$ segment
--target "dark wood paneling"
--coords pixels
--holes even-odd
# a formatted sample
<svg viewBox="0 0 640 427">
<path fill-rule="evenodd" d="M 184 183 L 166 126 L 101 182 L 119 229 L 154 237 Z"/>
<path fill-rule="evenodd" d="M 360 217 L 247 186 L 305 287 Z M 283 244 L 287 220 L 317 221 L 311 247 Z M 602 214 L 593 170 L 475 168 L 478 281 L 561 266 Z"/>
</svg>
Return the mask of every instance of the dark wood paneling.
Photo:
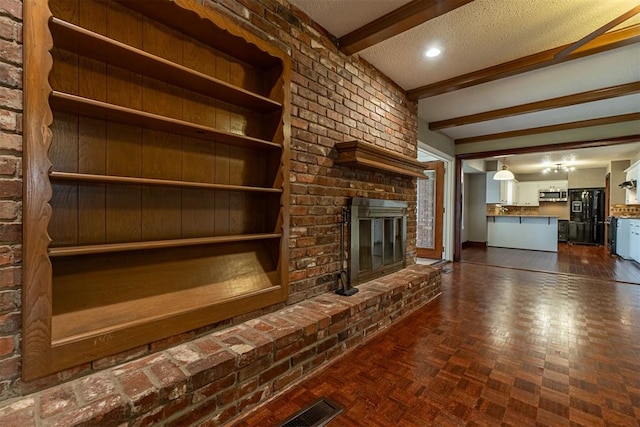
<svg viewBox="0 0 640 427">
<path fill-rule="evenodd" d="M 65 183 L 53 185 L 53 193 L 50 203 L 53 209 L 49 229 L 49 233 L 54 245 L 78 245 L 78 186 L 74 183 Z M 78 116 L 61 113 L 56 113 L 51 129 L 53 135 L 51 148 L 49 152 L 54 168 L 71 172 L 77 172 L 78 168 Z"/>
<path fill-rule="evenodd" d="M 78 244 L 104 243 L 106 239 L 106 184 L 79 184 L 78 189 Z M 105 174 L 107 159 L 107 125 L 105 121 L 80 116 L 79 120 L 78 173 Z M 102 101 L 107 101 L 107 68 L 105 63 L 79 55 L 79 74 L 78 78 L 79 88 L 78 95 Z M 79 25 L 93 28 L 103 34 L 107 33 L 107 13 L 106 1 L 79 1 Z"/>
</svg>

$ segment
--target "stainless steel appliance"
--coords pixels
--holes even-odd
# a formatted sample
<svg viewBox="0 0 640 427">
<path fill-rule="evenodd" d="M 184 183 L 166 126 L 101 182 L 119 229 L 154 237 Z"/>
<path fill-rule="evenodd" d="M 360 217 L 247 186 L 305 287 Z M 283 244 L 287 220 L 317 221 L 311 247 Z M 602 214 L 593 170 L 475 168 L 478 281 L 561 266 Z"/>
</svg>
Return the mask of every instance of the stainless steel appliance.
<svg viewBox="0 0 640 427">
<path fill-rule="evenodd" d="M 554 202 L 567 202 L 568 193 L 566 189 L 549 189 L 547 190 L 539 190 L 539 201 Z"/>
<path fill-rule="evenodd" d="M 604 188 L 586 188 L 584 189 L 570 189 L 569 194 L 570 210 L 569 239 L 569 243 L 601 245 L 604 244 Z"/>
</svg>

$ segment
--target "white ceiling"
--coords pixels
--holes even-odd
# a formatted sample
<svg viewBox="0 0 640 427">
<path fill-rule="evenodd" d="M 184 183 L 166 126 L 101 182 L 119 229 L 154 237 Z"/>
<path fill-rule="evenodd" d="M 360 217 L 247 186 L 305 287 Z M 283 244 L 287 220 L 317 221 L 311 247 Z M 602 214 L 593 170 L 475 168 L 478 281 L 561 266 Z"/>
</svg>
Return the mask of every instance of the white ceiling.
<svg viewBox="0 0 640 427">
<path fill-rule="evenodd" d="M 290 3 L 295 5 L 304 12 L 316 22 L 323 26 L 329 33 L 337 37 L 341 37 L 354 30 L 410 2 L 412 0 L 301 0 L 289 0 Z"/>
<path fill-rule="evenodd" d="M 393 37 L 365 49 L 358 54 L 406 90 L 410 90 L 575 42 L 639 4 L 636 0 L 475 0 L 467 4 Z M 603 88 L 640 81 L 640 42 L 631 45 L 521 74 L 419 100 L 419 116 L 428 123 Z M 605 100 L 437 130 L 452 139 L 458 139 L 624 114 L 640 112 L 640 95 L 633 94 Z M 405 4 L 408 0 L 289 0 L 335 36 L 340 37 Z M 640 133 L 640 121 L 636 121 L 570 130 L 545 134 L 456 145 L 456 153 L 491 151 L 504 144 L 515 147 L 608 138 Z M 523 171 L 535 167 L 529 163 L 540 160 L 528 155 L 509 159 L 517 173 L 521 162 Z M 442 55 L 432 59 L 424 57 L 423 52 L 435 44 L 443 50 Z M 604 162 L 622 154 L 610 149 L 594 153 Z M 620 24 L 617 29 L 640 23 L 640 14 Z"/>
<path fill-rule="evenodd" d="M 576 41 L 637 5 L 636 0 L 475 0 L 470 3 L 360 52 L 360 56 L 374 65 L 406 90 L 492 66 Z M 421 52 L 433 45 L 440 46 L 444 54 L 432 60 L 423 56 Z M 634 22 L 639 22 L 639 18 L 633 18 L 622 25 L 627 26 Z M 342 0 L 343 5 L 351 4 L 352 0 Z M 399 51 L 407 55 L 398 55 Z"/>
<path fill-rule="evenodd" d="M 554 167 L 558 164 L 564 165 L 578 169 L 593 168 L 607 168 L 609 162 L 619 160 L 628 160 L 640 152 L 640 142 L 625 144 L 603 147 L 586 148 L 578 150 L 569 150 L 541 153 L 522 154 L 514 156 L 502 158 L 508 168 L 516 174 L 532 174 L 539 173 L 544 169 L 548 167 Z"/>
</svg>

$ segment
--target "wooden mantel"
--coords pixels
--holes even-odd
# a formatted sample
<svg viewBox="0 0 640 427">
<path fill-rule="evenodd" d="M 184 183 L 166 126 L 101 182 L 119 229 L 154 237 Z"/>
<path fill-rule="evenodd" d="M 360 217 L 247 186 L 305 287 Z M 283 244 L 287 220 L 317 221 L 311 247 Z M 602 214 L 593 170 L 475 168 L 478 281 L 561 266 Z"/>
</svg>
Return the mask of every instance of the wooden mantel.
<svg viewBox="0 0 640 427">
<path fill-rule="evenodd" d="M 336 143 L 335 147 L 338 153 L 338 157 L 335 162 L 336 164 L 374 169 L 381 171 L 390 172 L 401 175 L 422 178 L 427 178 L 423 172 L 426 168 L 424 164 L 413 158 L 378 147 L 371 144 L 356 141 L 344 142 Z"/>
</svg>

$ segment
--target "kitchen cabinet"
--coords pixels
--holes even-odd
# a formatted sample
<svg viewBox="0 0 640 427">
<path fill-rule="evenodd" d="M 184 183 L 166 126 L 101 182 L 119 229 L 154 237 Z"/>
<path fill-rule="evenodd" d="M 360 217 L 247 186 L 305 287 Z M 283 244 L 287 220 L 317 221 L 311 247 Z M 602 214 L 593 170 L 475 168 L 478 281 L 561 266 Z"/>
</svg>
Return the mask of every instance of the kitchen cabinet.
<svg viewBox="0 0 640 427">
<path fill-rule="evenodd" d="M 537 181 L 539 191 L 540 190 L 546 190 L 563 189 L 567 189 L 568 187 L 568 181 L 566 180 L 553 180 L 548 181 Z"/>
<path fill-rule="evenodd" d="M 557 238 L 558 232 L 558 221 L 556 217 L 536 216 L 498 215 L 498 216 L 487 216 L 487 245 L 491 247 L 497 247 L 557 252 L 558 242 Z"/>
<path fill-rule="evenodd" d="M 539 206 L 539 183 L 534 181 L 529 182 L 518 182 L 518 206 Z"/>
<path fill-rule="evenodd" d="M 634 219 L 629 221 L 629 258 L 636 261 L 640 263 L 640 219 Z"/>
<path fill-rule="evenodd" d="M 516 205 L 518 198 L 518 189 L 517 187 L 518 181 L 515 180 L 501 181 L 494 180 L 493 177 L 497 172 L 489 172 L 486 176 L 486 203 L 509 205 Z"/>
<path fill-rule="evenodd" d="M 616 254 L 624 259 L 630 259 L 630 219 L 623 218 L 619 218 L 617 222 L 616 237 Z"/>
</svg>

